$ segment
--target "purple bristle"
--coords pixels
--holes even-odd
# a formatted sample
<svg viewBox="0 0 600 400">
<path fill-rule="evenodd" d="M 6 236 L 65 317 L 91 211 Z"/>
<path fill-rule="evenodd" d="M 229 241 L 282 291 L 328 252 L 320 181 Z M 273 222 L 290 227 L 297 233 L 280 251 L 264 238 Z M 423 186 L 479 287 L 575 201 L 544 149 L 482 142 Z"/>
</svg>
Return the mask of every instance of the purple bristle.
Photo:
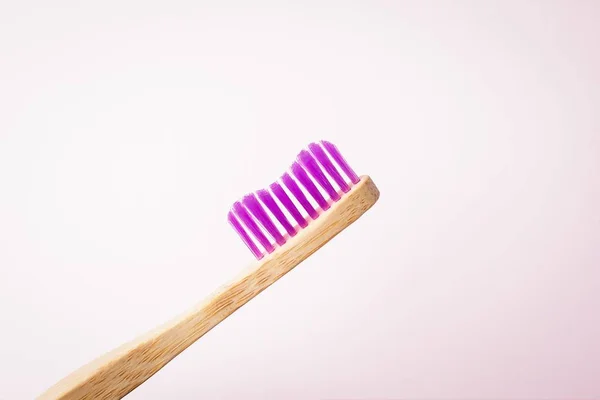
<svg viewBox="0 0 600 400">
<path fill-rule="evenodd" d="M 301 167 L 299 163 L 294 162 L 291 167 L 292 174 L 294 175 L 309 193 L 316 201 L 319 206 L 324 210 L 326 210 L 330 207 L 328 203 L 317 188 L 308 175 L 305 170 Z"/>
<path fill-rule="evenodd" d="M 335 145 L 327 141 L 321 141 L 322 144 L 342 170 L 349 178 L 353 184 L 357 184 L 360 180 L 358 176 L 352 169 L 341 154 Z"/>
<path fill-rule="evenodd" d="M 312 219 L 318 219 L 318 213 L 310 203 L 302 191 L 297 184 L 286 171 L 281 178 L 284 184 L 307 212 Z"/>
<path fill-rule="evenodd" d="M 337 201 L 341 198 L 325 175 L 319 166 L 317 162 L 310 152 L 303 150 L 298 155 L 297 159 L 302 165 L 310 174 L 317 182 L 327 193 L 332 200 Z"/>
<path fill-rule="evenodd" d="M 263 254 L 252 240 L 235 215 L 230 211 L 228 214 L 228 220 L 234 229 L 256 258 L 260 260 L 263 256 Z"/>
<path fill-rule="evenodd" d="M 356 184 L 360 182 L 360 178 L 347 163 L 335 145 L 327 141 L 313 142 L 298 154 L 289 171 L 283 174 L 280 179 L 266 188 L 247 195 L 235 203 L 228 214 L 228 221 L 255 257 L 260 260 L 279 247 L 284 245 L 302 229 L 307 227 L 311 220 L 317 219 L 321 213 L 332 207 Z M 306 210 L 307 217 L 302 210 Z"/>
<path fill-rule="evenodd" d="M 239 201 L 233 204 L 233 210 L 238 218 L 240 218 L 241 222 L 249 229 L 254 236 L 265 249 L 269 253 L 274 252 L 274 247 L 260 229 L 246 210 L 242 204 Z"/>
<path fill-rule="evenodd" d="M 267 190 L 263 189 L 256 192 L 262 202 L 270 211 L 280 223 L 289 235 L 293 237 L 296 233 L 296 231 L 277 204 L 271 195 Z"/>
<path fill-rule="evenodd" d="M 283 245 L 286 241 L 270 218 L 265 211 L 254 194 L 250 194 L 243 197 L 242 203 L 275 240 L 278 245 Z"/>
<path fill-rule="evenodd" d="M 301 228 L 305 228 L 308 224 L 307 222 L 300 212 L 296 207 L 293 202 L 282 187 L 277 183 L 270 184 L 270 188 L 275 195 L 283 205 L 296 221 Z"/>
<path fill-rule="evenodd" d="M 350 186 L 346 182 L 320 145 L 316 143 L 311 143 L 308 147 L 314 156 L 323 167 L 325 170 L 333 179 L 343 192 L 347 193 L 350 189 Z"/>
</svg>

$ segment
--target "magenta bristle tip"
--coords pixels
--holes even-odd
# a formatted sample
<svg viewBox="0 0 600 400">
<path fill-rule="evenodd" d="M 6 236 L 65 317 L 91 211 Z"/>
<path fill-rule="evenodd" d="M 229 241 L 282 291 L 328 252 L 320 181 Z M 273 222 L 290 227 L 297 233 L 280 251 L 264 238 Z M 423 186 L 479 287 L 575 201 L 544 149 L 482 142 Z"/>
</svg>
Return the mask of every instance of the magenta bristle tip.
<svg viewBox="0 0 600 400">
<path fill-rule="evenodd" d="M 262 232 L 254 220 L 246 210 L 242 204 L 243 203 L 239 202 L 234 203 L 233 210 L 236 215 L 241 221 L 250 231 L 267 252 L 271 253 L 274 249 L 274 247 L 267 238 Z"/>
<path fill-rule="evenodd" d="M 254 194 L 245 195 L 242 201 L 243 204 L 265 229 L 269 234 L 275 240 L 278 245 L 283 245 L 286 241 L 277 228 L 258 201 Z"/>
<path fill-rule="evenodd" d="M 263 256 L 263 253 L 259 249 L 254 243 L 237 218 L 231 210 L 228 214 L 228 220 L 234 229 L 256 258 L 260 260 Z"/>
<path fill-rule="evenodd" d="M 321 141 L 322 144 L 342 170 L 350 179 L 353 184 L 357 184 L 360 180 L 358 176 L 352 169 L 341 154 L 335 145 L 329 142 L 325 141 Z"/>
<path fill-rule="evenodd" d="M 326 177 L 314 158 L 308 151 L 302 150 L 299 154 L 297 158 L 300 163 L 327 193 L 332 200 L 337 201 L 340 199 L 340 196 Z M 328 203 L 323 199 L 326 205 Z"/>
<path fill-rule="evenodd" d="M 270 184 L 270 188 L 275 195 L 284 206 L 287 210 L 292 216 L 301 228 L 305 228 L 308 224 L 307 222 L 283 188 L 277 183 Z"/>
<path fill-rule="evenodd" d="M 271 195 L 267 190 L 263 189 L 256 192 L 262 202 L 270 211 L 275 217 L 290 236 L 295 236 L 296 231 L 292 225 L 288 220 Z"/>
<path fill-rule="evenodd" d="M 315 143 L 312 143 L 308 145 L 309 149 L 325 170 L 333 179 L 343 192 L 346 193 L 350 190 L 350 186 L 345 182 L 343 178 L 329 158 L 321 146 Z"/>
<path fill-rule="evenodd" d="M 228 216 L 228 221 L 256 258 L 261 259 L 267 253 L 273 252 L 276 247 L 283 246 L 289 238 L 295 236 L 299 230 L 307 227 L 310 221 L 318 218 L 319 214 L 297 182 L 301 184 L 308 194 L 323 211 L 327 210 L 356 184 L 361 180 L 345 160 L 335 145 L 324 140 L 319 143 L 310 143 L 307 150 L 302 150 L 289 169 L 291 173 L 285 172 L 281 177 L 282 185 L 277 182 L 270 185 L 269 189 L 262 189 L 247 195 L 240 201 L 235 202 Z M 306 219 L 287 192 L 291 194 L 310 218 Z M 291 219 L 283 212 L 278 202 L 284 207 Z M 287 235 L 282 234 L 280 227 L 284 229 Z M 273 242 L 266 236 L 272 237 Z M 341 192 L 336 191 L 337 186 Z M 323 188 L 323 194 L 319 188 Z"/>
<path fill-rule="evenodd" d="M 298 201 L 301 205 L 306 211 L 312 219 L 318 219 L 318 214 L 317 212 L 309 201 L 293 178 L 286 172 L 281 178 L 282 181 L 291 193 Z"/>
<path fill-rule="evenodd" d="M 308 175 L 305 170 L 301 167 L 299 163 L 294 162 L 291 167 L 291 171 L 295 177 L 315 200 L 320 207 L 324 210 L 328 210 L 329 205 L 313 182 Z"/>
</svg>

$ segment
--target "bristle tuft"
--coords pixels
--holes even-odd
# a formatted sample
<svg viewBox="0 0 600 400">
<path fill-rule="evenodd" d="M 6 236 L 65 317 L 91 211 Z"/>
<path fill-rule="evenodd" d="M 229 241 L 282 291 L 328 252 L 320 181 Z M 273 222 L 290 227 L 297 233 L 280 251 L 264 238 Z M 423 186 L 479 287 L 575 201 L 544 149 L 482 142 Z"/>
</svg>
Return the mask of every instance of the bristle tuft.
<svg viewBox="0 0 600 400">
<path fill-rule="evenodd" d="M 254 194 L 245 195 L 242 201 L 243 204 L 250 212 L 255 218 L 275 240 L 278 245 L 283 245 L 286 241 L 261 205 L 257 199 Z"/>
<path fill-rule="evenodd" d="M 247 246 L 256 258 L 260 260 L 264 255 L 254 243 L 251 238 L 243 227 L 239 220 L 237 218 L 231 210 L 228 214 L 228 220 L 236 232 Z"/>
<path fill-rule="evenodd" d="M 306 172 L 298 162 L 294 162 L 291 167 L 291 171 L 294 176 L 302 185 L 315 200 L 322 210 L 327 210 L 329 207 L 329 205 L 313 182 L 310 178 Z"/>
<path fill-rule="evenodd" d="M 269 210 L 275 217 L 290 236 L 295 236 L 296 231 L 283 212 L 279 207 L 276 202 L 268 191 L 268 190 L 263 189 L 256 192 L 262 202 Z"/>
<path fill-rule="evenodd" d="M 305 228 L 308 224 L 307 222 L 285 191 L 278 183 L 274 183 L 269 186 L 273 193 L 283 205 L 290 214 L 296 221 L 301 228 Z"/>
<path fill-rule="evenodd" d="M 274 252 L 274 247 L 263 233 L 250 215 L 244 207 L 240 201 L 234 203 L 233 210 L 236 215 L 241 221 L 250 231 L 258 241 L 265 249 L 269 253 Z"/>
<path fill-rule="evenodd" d="M 327 193 L 332 200 L 337 201 L 341 198 L 337 192 L 326 177 L 314 158 L 308 151 L 302 150 L 299 154 L 297 158 L 302 165 L 310 174 L 317 182 Z"/>
<path fill-rule="evenodd" d="M 287 172 L 281 178 L 282 181 L 291 193 L 298 201 L 312 219 L 318 219 L 318 214 L 312 205 L 306 197 L 296 182 L 291 177 Z"/>
<path fill-rule="evenodd" d="M 321 141 L 324 147 L 334 160 L 338 164 L 342 170 L 350 179 L 353 184 L 357 184 L 360 180 L 360 179 L 343 157 L 335 145 L 327 141 Z"/>
<path fill-rule="evenodd" d="M 346 182 L 336 168 L 320 145 L 316 143 L 311 143 L 308 147 L 314 156 L 344 193 L 346 193 L 350 190 L 350 186 Z"/>
<path fill-rule="evenodd" d="M 300 229 L 306 228 L 311 220 L 316 220 L 321 212 L 326 212 L 334 202 L 339 201 L 360 179 L 341 154 L 335 145 L 327 141 L 311 143 L 297 155 L 296 161 L 292 163 L 290 169 L 281 176 L 280 181 L 272 183 L 268 189 L 262 189 L 247 195 L 235 203 L 228 215 L 228 221 L 256 258 L 261 259 L 268 253 L 272 253 L 277 247 L 285 245 L 288 239 L 296 235 Z"/>
</svg>

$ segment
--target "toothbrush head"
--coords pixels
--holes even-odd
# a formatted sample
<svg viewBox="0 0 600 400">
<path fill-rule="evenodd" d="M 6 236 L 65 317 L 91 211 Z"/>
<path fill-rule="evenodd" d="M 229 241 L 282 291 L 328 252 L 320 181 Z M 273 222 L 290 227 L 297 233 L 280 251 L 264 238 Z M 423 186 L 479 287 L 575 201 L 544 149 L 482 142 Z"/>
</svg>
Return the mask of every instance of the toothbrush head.
<svg viewBox="0 0 600 400">
<path fill-rule="evenodd" d="M 335 203 L 341 200 L 360 180 L 359 176 L 355 173 L 334 144 L 321 140 L 319 143 L 312 143 L 299 153 L 289 169 L 275 182 L 268 187 L 246 195 L 234 203 L 228 214 L 228 221 L 256 258 L 260 260 L 267 254 L 272 253 L 325 212 Z"/>
</svg>

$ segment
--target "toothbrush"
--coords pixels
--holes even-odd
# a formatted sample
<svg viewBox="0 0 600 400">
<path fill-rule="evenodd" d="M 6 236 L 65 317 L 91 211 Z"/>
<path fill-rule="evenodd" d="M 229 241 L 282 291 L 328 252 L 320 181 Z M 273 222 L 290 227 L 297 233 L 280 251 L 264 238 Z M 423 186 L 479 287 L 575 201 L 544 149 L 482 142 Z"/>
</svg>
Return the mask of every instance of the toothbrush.
<svg viewBox="0 0 600 400">
<path fill-rule="evenodd" d="M 365 213 L 379 199 L 379 191 L 369 176 L 358 176 L 345 160 L 335 145 L 326 141 L 311 144 L 299 153 L 288 172 L 267 188 L 247 195 L 235 203 L 228 215 L 228 221 L 258 261 L 246 269 L 235 279 L 218 290 L 193 309 L 129 343 L 123 345 L 75 371 L 43 393 L 38 399 L 120 399 L 143 383 L 180 353 L 243 305 L 292 269 Z"/>
</svg>

